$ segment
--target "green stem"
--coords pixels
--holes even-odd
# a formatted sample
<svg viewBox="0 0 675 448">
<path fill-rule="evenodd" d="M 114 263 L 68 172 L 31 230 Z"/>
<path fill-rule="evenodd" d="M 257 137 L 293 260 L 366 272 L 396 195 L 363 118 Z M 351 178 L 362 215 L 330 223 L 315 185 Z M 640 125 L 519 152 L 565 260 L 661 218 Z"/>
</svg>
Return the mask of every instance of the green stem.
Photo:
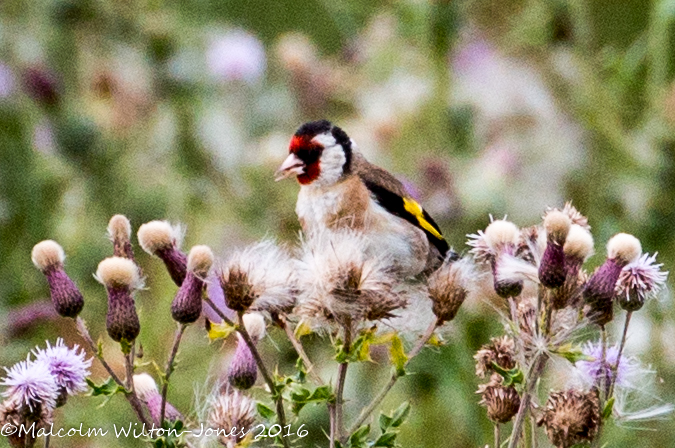
<svg viewBox="0 0 675 448">
<path fill-rule="evenodd" d="M 171 352 L 167 362 L 167 365 L 165 371 L 163 384 L 161 398 L 160 417 L 159 426 L 163 425 L 166 407 L 166 403 L 170 377 L 174 369 L 174 364 L 175 360 L 181 340 L 187 325 L 183 324 L 179 324 L 179 328 L 176 332 Z"/>
</svg>

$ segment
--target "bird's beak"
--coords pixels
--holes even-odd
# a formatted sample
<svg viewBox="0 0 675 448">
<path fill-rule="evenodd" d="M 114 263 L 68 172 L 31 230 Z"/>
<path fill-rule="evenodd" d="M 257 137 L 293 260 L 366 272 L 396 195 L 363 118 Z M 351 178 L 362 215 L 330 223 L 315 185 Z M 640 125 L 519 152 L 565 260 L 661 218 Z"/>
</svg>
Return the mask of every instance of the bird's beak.
<svg viewBox="0 0 675 448">
<path fill-rule="evenodd" d="M 286 159 L 275 173 L 275 182 L 289 177 L 295 175 L 304 174 L 305 170 L 305 163 L 299 158 L 295 154 L 291 153 Z"/>
</svg>

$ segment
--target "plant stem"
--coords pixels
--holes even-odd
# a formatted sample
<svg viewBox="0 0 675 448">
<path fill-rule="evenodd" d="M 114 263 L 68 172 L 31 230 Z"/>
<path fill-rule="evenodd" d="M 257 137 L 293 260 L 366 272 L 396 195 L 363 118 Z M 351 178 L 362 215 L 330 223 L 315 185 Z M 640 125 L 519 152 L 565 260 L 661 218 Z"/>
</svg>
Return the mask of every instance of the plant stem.
<svg viewBox="0 0 675 448">
<path fill-rule="evenodd" d="M 161 399 L 159 426 L 163 426 L 169 382 L 170 377 L 174 369 L 174 364 L 175 360 L 181 340 L 187 325 L 183 324 L 179 324 L 179 327 L 176 332 L 172 348 L 165 371 L 161 397 Z"/>
<path fill-rule="evenodd" d="M 343 399 L 344 389 L 349 362 L 347 361 L 339 364 L 338 370 L 335 413 L 335 422 L 338 439 L 342 440 L 344 436 L 343 407 Z M 348 322 L 344 327 L 344 340 L 345 352 L 348 356 L 351 349 L 352 338 L 351 322 Z"/>
<path fill-rule="evenodd" d="M 607 395 L 609 391 L 609 384 L 611 380 L 607 371 L 607 347 L 608 341 L 607 332 L 604 324 L 601 328 L 601 350 L 602 348 L 601 361 L 602 377 L 600 380 L 600 389 L 605 395 L 605 401 L 609 399 Z M 605 406 L 602 399 L 601 400 L 601 405 Z"/>
<path fill-rule="evenodd" d="M 286 426 L 286 421 L 282 395 L 276 390 L 276 386 L 273 379 L 269 373 L 254 343 L 243 324 L 242 317 L 244 313 L 238 312 L 238 325 L 235 326 L 234 322 L 225 315 L 212 301 L 207 295 L 203 299 L 223 321 L 230 325 L 235 327 L 242 337 L 253 355 L 258 368 L 262 375 L 272 395 L 273 400 L 275 401 L 278 423 L 282 428 Z M 290 448 L 290 443 L 287 437 L 281 437 L 281 442 L 285 448 Z"/>
<path fill-rule="evenodd" d="M 317 385 L 322 386 L 324 383 L 320 376 L 316 372 L 314 366 L 301 343 L 295 336 L 294 331 L 288 324 L 287 319 L 283 316 L 279 316 L 279 321 L 296 352 L 302 360 L 306 369 Z"/>
<path fill-rule="evenodd" d="M 495 423 L 494 426 L 494 448 L 499 448 L 500 446 L 500 425 L 497 423 Z"/>
<path fill-rule="evenodd" d="M 138 418 L 140 422 L 149 427 L 151 426 L 145 416 L 140 402 L 135 393 L 129 393 L 125 385 L 115 373 L 99 351 L 98 347 L 94 342 L 87 328 L 86 323 L 79 315 L 76 319 L 76 323 L 77 331 L 89 346 L 95 356 L 118 386 L 124 388 L 126 392 L 124 394 Z"/>
<path fill-rule="evenodd" d="M 609 399 L 612 397 L 618 374 L 619 365 L 621 360 L 623 351 L 625 347 L 625 344 L 627 336 L 627 332 L 632 316 L 632 312 L 628 311 L 626 317 L 623 332 L 616 363 L 612 368 L 611 384 L 609 389 L 608 398 Z"/>
<path fill-rule="evenodd" d="M 522 396 L 520 406 L 514 422 L 511 437 L 508 448 L 516 448 L 522 435 L 523 425 L 529 409 L 533 393 L 539 378 L 542 374 L 547 361 L 547 355 L 543 353 L 539 353 L 533 361 L 532 365 L 528 373 L 525 384 L 525 390 Z"/>
<path fill-rule="evenodd" d="M 359 428 L 371 414 L 381 403 L 400 377 L 397 372 L 393 372 L 388 383 L 384 386 L 367 407 L 363 409 L 356 421 L 351 425 L 347 434 L 351 434 Z M 439 322 L 436 319 L 427 329 L 412 350 L 408 353 L 407 358 L 406 365 L 421 351 L 433 334 L 434 330 L 439 326 Z"/>
<path fill-rule="evenodd" d="M 45 439 L 44 448 L 49 448 L 50 446 L 50 434 L 47 434 L 45 437 Z"/>
</svg>

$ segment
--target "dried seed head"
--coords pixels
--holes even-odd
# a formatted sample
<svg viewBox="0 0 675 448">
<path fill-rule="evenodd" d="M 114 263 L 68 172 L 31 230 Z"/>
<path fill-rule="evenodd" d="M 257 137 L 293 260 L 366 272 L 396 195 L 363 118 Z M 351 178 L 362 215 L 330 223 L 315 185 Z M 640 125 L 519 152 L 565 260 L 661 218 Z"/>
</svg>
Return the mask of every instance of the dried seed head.
<svg viewBox="0 0 675 448">
<path fill-rule="evenodd" d="M 163 426 L 160 421 L 161 415 L 161 405 L 162 397 L 153 378 L 148 373 L 142 373 L 133 376 L 133 381 L 135 390 L 139 398 L 146 406 L 150 414 L 154 424 L 159 427 Z M 179 420 L 183 420 L 182 414 L 170 403 L 166 401 L 165 406 L 164 420 L 171 422 Z"/>
<path fill-rule="evenodd" d="M 32 261 L 38 269 L 44 272 L 47 270 L 53 269 L 63 265 L 65 254 L 63 248 L 56 242 L 52 240 L 45 240 L 35 245 L 32 251 Z"/>
<path fill-rule="evenodd" d="M 36 437 L 33 437 L 32 425 L 34 424 L 35 435 L 41 430 L 49 427 L 53 421 L 53 410 L 45 406 L 41 406 L 33 411 L 26 409 L 24 405 L 11 396 L 0 405 L 0 427 L 5 428 L 15 428 L 20 430 L 13 432 L 7 432 L 6 434 L 9 445 L 14 448 L 30 448 L 34 446 L 36 442 Z M 28 431 L 21 431 L 22 424 Z"/>
<path fill-rule="evenodd" d="M 483 395 L 479 403 L 487 408 L 487 414 L 489 419 L 494 422 L 503 424 L 509 422 L 517 413 L 520 406 L 520 397 L 514 386 L 505 386 L 491 381 L 490 383 L 479 386 L 477 393 Z"/>
<path fill-rule="evenodd" d="M 227 306 L 236 311 L 245 311 L 251 308 L 257 311 L 264 311 L 282 313 L 290 312 L 294 306 L 296 292 L 294 277 L 293 261 L 287 251 L 270 240 L 265 240 L 232 253 L 220 271 L 218 276 L 224 293 Z"/>
<path fill-rule="evenodd" d="M 141 246 L 147 253 L 159 257 L 164 263 L 172 279 L 176 285 L 180 286 L 185 278 L 187 270 L 187 257 L 180 249 L 183 234 L 180 226 L 173 226 L 165 221 L 152 221 L 141 226 L 138 231 L 138 239 Z"/>
<path fill-rule="evenodd" d="M 467 257 L 458 261 L 451 262 L 446 261 L 428 278 L 428 286 L 429 296 L 433 303 L 433 312 L 437 316 L 439 323 L 453 320 L 467 296 L 475 277 L 474 267 L 472 263 Z"/>
<path fill-rule="evenodd" d="M 227 375 L 228 383 L 237 389 L 245 390 L 251 388 L 255 383 L 257 379 L 257 365 L 254 357 L 249 347 L 241 336 L 237 334 L 238 338 L 236 350 L 228 369 Z"/>
<path fill-rule="evenodd" d="M 108 229 L 108 234 L 110 239 L 113 243 L 114 251 L 115 256 L 128 258 L 134 261 L 134 255 L 130 239 L 131 237 L 131 224 L 127 217 L 123 215 L 114 215 L 109 222 Z"/>
<path fill-rule="evenodd" d="M 206 246 L 196 246 L 191 249 L 188 257 L 187 266 L 188 271 L 185 278 L 177 292 L 171 307 L 172 315 L 173 319 L 182 324 L 187 324 L 195 322 L 201 314 L 202 308 L 202 297 L 205 286 L 205 279 L 210 269 L 213 262 L 213 254 L 210 248 Z"/>
<path fill-rule="evenodd" d="M 143 286 L 138 268 L 132 260 L 119 257 L 111 257 L 102 261 L 99 265 L 95 276 L 97 280 L 105 286 L 108 294 L 108 310 L 106 320 L 107 331 L 110 337 L 117 342 L 131 342 L 137 337 L 140 331 L 140 323 L 136 311 L 132 292 Z"/>
<path fill-rule="evenodd" d="M 39 243 L 33 248 L 32 255 L 32 260 L 36 267 L 42 271 L 46 278 L 49 284 L 51 300 L 58 314 L 64 317 L 76 317 L 81 311 L 84 305 L 84 300 L 80 291 L 72 280 L 65 272 L 63 263 L 65 256 L 63 249 L 59 244 L 51 240 L 47 240 Z"/>
<path fill-rule="evenodd" d="M 488 374 L 494 372 L 493 362 L 505 370 L 510 370 L 516 367 L 515 354 L 515 345 L 513 339 L 508 336 L 503 336 L 499 338 L 492 338 L 489 344 L 483 345 L 479 351 L 473 356 L 476 363 L 476 376 L 483 378 Z"/>
<path fill-rule="evenodd" d="M 649 254 L 645 254 L 636 261 L 623 268 L 618 279 L 616 293 L 620 305 L 624 310 L 631 311 L 636 311 L 641 309 L 647 299 L 656 295 L 662 289 L 668 276 L 668 272 L 661 271 L 662 264 L 656 264 L 656 254 L 649 256 Z"/>
<path fill-rule="evenodd" d="M 607 248 L 608 258 L 615 260 L 622 267 L 637 260 L 640 256 L 642 251 L 640 241 L 633 236 L 625 233 L 619 233 L 610 239 L 607 244 Z"/>
<path fill-rule="evenodd" d="M 224 447 L 233 448 L 245 438 L 245 434 L 250 430 L 256 421 L 255 402 L 240 391 L 235 390 L 223 393 L 216 398 L 210 409 L 208 420 L 209 426 L 214 429 L 223 429 L 219 433 L 219 441 Z"/>
<path fill-rule="evenodd" d="M 242 319 L 247 332 L 254 342 L 260 341 L 265 335 L 266 329 L 266 325 L 265 320 L 263 315 L 259 313 L 248 313 L 243 315 Z"/>
<path fill-rule="evenodd" d="M 593 389 L 590 393 L 576 390 L 569 390 L 565 392 L 555 392 L 551 393 L 541 416 L 538 421 L 538 426 L 544 426 L 550 442 L 558 448 L 569 448 L 579 443 L 591 443 L 597 435 L 600 422 L 600 408 L 597 390 Z"/>
</svg>

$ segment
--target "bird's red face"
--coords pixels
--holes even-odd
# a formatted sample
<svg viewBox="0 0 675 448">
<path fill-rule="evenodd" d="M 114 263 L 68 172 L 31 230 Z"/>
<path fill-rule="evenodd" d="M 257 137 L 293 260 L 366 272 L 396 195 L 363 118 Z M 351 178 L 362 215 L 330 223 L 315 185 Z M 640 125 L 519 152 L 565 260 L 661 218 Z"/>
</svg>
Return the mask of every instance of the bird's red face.
<svg viewBox="0 0 675 448">
<path fill-rule="evenodd" d="M 325 120 L 306 123 L 299 128 L 292 138 L 289 147 L 289 154 L 276 173 L 276 180 L 280 180 L 296 174 L 299 183 L 303 185 L 315 184 L 329 185 L 338 181 L 348 168 L 351 155 L 351 144 L 348 136 L 340 129 Z"/>
</svg>

